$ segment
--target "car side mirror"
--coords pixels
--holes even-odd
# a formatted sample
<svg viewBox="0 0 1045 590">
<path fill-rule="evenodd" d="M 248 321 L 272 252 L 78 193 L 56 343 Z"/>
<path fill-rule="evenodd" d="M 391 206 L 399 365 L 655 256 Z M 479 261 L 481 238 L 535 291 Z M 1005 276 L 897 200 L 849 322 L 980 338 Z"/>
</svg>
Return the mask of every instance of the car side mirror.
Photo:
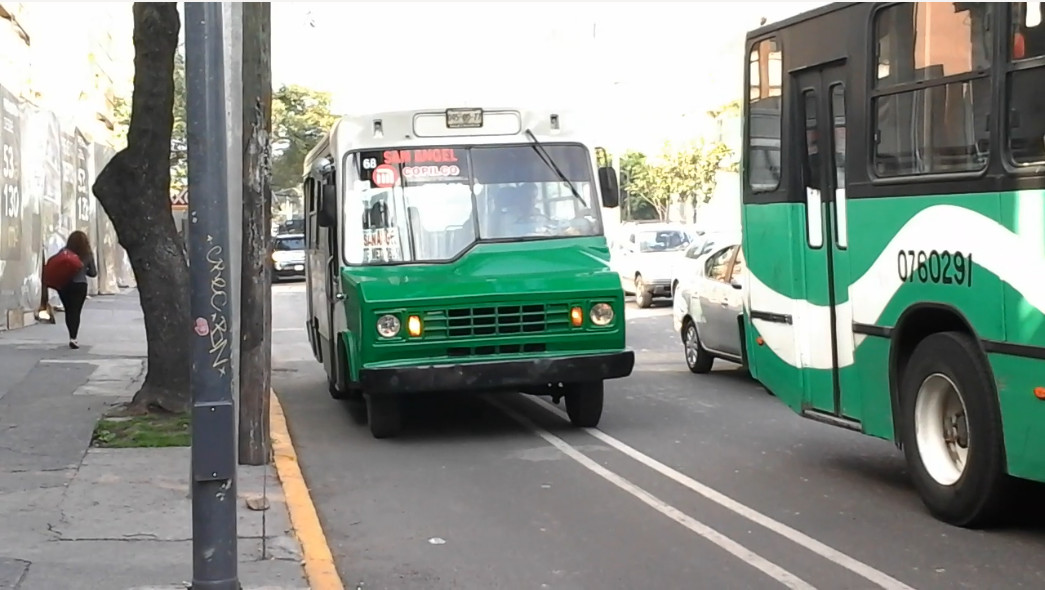
<svg viewBox="0 0 1045 590">
<path fill-rule="evenodd" d="M 598 173 L 601 192 L 601 197 L 602 205 L 607 208 L 615 208 L 619 206 L 620 197 L 620 193 L 616 170 L 611 166 L 607 166 L 598 168 Z"/>
<path fill-rule="evenodd" d="M 323 184 L 322 186 L 317 214 L 317 222 L 320 227 L 332 227 L 336 225 L 337 211 L 337 202 L 336 185 L 330 184 Z"/>
</svg>

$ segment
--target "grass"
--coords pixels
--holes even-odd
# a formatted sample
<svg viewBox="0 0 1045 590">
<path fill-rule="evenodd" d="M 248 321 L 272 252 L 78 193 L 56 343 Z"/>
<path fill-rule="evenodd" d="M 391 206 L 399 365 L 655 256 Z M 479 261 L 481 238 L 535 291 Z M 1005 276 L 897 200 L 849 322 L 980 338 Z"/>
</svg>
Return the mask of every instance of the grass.
<svg viewBox="0 0 1045 590">
<path fill-rule="evenodd" d="M 183 414 L 153 415 L 121 417 L 104 417 L 97 423 L 92 438 L 92 446 L 102 448 L 149 448 L 172 447 L 189 447 L 191 442 L 189 413 Z"/>
</svg>

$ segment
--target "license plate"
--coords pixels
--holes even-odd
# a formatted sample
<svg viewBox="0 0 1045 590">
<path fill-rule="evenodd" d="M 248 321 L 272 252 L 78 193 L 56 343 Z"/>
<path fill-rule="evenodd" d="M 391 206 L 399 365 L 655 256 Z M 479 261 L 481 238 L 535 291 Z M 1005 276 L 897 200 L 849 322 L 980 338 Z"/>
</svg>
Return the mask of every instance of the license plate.
<svg viewBox="0 0 1045 590">
<path fill-rule="evenodd" d="M 294 265 L 294 270 L 298 271 L 302 271 L 303 269 L 303 265 Z"/>
</svg>

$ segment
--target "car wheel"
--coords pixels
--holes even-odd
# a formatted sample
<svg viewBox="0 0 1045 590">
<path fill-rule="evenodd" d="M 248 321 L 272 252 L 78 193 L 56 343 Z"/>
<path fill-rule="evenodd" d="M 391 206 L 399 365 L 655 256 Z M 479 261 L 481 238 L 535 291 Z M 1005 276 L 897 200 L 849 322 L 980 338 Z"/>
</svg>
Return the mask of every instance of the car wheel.
<svg viewBox="0 0 1045 590">
<path fill-rule="evenodd" d="M 636 305 L 640 308 L 649 308 L 652 303 L 652 294 L 644 283 L 644 281 L 640 273 L 635 276 L 635 299 Z"/>
<path fill-rule="evenodd" d="M 684 352 L 687 365 L 691 372 L 697 374 L 704 374 L 710 372 L 715 358 L 703 347 L 700 341 L 695 324 L 692 320 L 686 319 L 683 324 L 683 338 Z"/>
</svg>

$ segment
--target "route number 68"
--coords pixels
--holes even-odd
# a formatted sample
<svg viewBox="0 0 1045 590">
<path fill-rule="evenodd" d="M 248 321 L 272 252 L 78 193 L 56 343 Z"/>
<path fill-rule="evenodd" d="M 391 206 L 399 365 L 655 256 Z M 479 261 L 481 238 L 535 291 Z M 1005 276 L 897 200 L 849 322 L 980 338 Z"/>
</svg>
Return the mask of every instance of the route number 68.
<svg viewBox="0 0 1045 590">
<path fill-rule="evenodd" d="M 377 167 L 377 163 L 376 158 L 363 158 L 362 165 L 363 169 L 368 170 L 372 170 Z"/>
</svg>

